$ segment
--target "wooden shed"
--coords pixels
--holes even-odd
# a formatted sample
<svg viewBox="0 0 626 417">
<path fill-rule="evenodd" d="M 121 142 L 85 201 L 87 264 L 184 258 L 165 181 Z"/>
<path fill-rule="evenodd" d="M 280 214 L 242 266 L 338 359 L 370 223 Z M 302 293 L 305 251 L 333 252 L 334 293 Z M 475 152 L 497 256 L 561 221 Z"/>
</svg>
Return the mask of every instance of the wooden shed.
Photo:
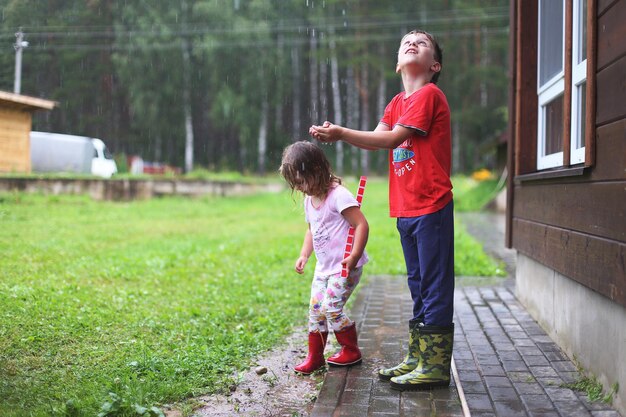
<svg viewBox="0 0 626 417">
<path fill-rule="evenodd" d="M 507 165 L 509 170 L 507 217 L 507 246 L 517 250 L 516 290 L 518 298 L 568 355 L 601 381 L 608 392 L 619 383 L 614 405 L 626 416 L 626 24 L 626 0 L 511 0 L 511 39 L 510 134 Z"/>
<path fill-rule="evenodd" d="M 29 136 L 32 125 L 32 115 L 35 110 L 51 110 L 55 107 L 56 102 L 33 97 L 0 91 L 0 172 L 10 172 L 27 173 L 31 171 L 30 152 L 30 143 Z"/>
</svg>

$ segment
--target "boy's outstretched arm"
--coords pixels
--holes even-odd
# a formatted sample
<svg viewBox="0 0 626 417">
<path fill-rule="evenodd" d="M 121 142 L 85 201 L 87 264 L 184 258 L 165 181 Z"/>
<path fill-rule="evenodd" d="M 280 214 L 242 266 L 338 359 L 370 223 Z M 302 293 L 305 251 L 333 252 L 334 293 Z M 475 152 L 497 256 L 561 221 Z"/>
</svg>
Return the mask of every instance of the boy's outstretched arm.
<svg viewBox="0 0 626 417">
<path fill-rule="evenodd" d="M 364 215 L 358 206 L 354 206 L 345 209 L 341 213 L 355 230 L 354 240 L 351 253 L 348 257 L 343 260 L 342 264 L 346 266 L 350 271 L 355 268 L 365 249 L 368 240 L 369 232 L 369 225 Z"/>
<path fill-rule="evenodd" d="M 394 149 L 416 132 L 408 128 L 397 125 L 391 131 L 388 126 L 380 123 L 374 131 L 361 131 L 347 128 L 327 122 L 321 126 L 311 126 L 309 132 L 312 137 L 322 142 L 334 142 L 340 140 L 355 146 L 365 149 L 373 150 L 382 149 Z"/>
<path fill-rule="evenodd" d="M 296 272 L 300 274 L 304 273 L 304 268 L 313 250 L 313 245 L 312 236 L 311 232 L 309 228 L 305 234 L 304 240 L 302 246 L 299 257 L 296 262 L 295 267 Z"/>
</svg>

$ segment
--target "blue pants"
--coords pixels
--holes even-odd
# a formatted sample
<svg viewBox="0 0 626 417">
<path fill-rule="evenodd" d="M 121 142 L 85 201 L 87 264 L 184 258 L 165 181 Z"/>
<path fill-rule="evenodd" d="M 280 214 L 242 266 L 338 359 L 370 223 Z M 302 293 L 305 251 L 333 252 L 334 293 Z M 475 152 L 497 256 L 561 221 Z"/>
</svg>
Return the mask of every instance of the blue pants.
<svg viewBox="0 0 626 417">
<path fill-rule="evenodd" d="M 421 216 L 397 219 L 397 226 L 400 236 L 407 269 L 408 283 L 413 301 L 413 313 L 414 319 L 421 318 L 426 325 L 439 326 L 451 326 L 453 319 L 454 283 L 454 235 L 453 204 L 451 200 L 441 211 Z"/>
</svg>

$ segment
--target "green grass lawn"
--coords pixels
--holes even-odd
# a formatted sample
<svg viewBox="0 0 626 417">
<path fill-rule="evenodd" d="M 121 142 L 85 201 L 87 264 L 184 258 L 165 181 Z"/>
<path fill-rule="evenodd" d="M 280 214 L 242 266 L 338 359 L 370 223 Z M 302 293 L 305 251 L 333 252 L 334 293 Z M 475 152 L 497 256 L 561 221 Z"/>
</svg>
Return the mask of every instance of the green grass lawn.
<svg viewBox="0 0 626 417">
<path fill-rule="evenodd" d="M 300 199 L 286 192 L 276 195 L 266 194 L 234 198 L 167 198 L 126 203 L 94 202 L 87 197 L 0 194 L 0 412 L 1 416 L 93 416 L 102 411 L 102 416 L 151 415 L 144 408 L 179 401 L 199 394 L 219 391 L 231 384 L 234 371 L 246 368 L 254 357 L 282 340 L 294 326 L 306 324 L 308 297 L 313 261 L 304 277 L 292 272 L 305 229 Z M 404 263 L 393 220 L 387 217 L 386 180 L 369 180 L 362 207 L 371 225 L 369 251 L 371 259 L 365 274 L 404 274 Z M 481 246 L 463 232 L 462 226 L 457 224 L 456 247 L 458 275 L 495 275 L 499 267 L 482 252 Z"/>
<path fill-rule="evenodd" d="M 497 179 L 491 179 L 480 181 L 475 180 L 470 177 L 460 175 L 452 176 L 452 180 L 454 187 L 454 202 L 456 211 L 479 211 L 498 194 L 502 186 Z"/>
</svg>

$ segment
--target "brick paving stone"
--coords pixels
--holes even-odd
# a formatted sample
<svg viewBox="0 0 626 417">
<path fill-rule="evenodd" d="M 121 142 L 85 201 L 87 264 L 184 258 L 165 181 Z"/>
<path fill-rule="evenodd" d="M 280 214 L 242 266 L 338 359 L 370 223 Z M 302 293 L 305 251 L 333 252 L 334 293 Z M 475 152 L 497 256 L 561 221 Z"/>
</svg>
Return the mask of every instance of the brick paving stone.
<svg viewBox="0 0 626 417">
<path fill-rule="evenodd" d="M 464 417 L 463 412 L 461 408 L 456 404 L 452 404 L 446 401 L 437 401 L 435 400 L 432 407 L 433 411 L 433 415 L 440 417 Z M 408 414 L 412 416 L 420 414 L 418 414 Z"/>
<path fill-rule="evenodd" d="M 345 391 L 365 391 L 370 392 L 372 387 L 373 382 L 371 377 L 368 378 L 364 377 L 352 377 L 352 375 L 348 375 L 344 388 Z"/>
<path fill-rule="evenodd" d="M 362 417 L 368 415 L 369 405 L 352 405 L 349 407 L 344 407 L 340 409 L 338 413 L 333 414 L 332 410 L 331 413 L 326 416 L 334 415 L 338 415 L 340 417 Z"/>
<path fill-rule="evenodd" d="M 462 383 L 462 387 L 465 394 L 485 394 L 487 393 L 487 389 L 484 384 L 480 381 L 465 381 L 463 382 Z"/>
<path fill-rule="evenodd" d="M 549 387 L 545 387 L 546 394 L 554 401 L 579 401 L 579 398 L 574 391 L 570 390 L 571 389 L 555 386 L 551 386 Z"/>
<path fill-rule="evenodd" d="M 486 376 L 485 375 L 484 380 L 486 384 L 489 388 L 504 387 L 512 387 L 512 384 L 508 377 Z"/>
<path fill-rule="evenodd" d="M 576 372 L 577 370 L 576 366 L 570 361 L 554 361 L 550 364 L 554 367 L 554 369 L 560 372 Z"/>
<path fill-rule="evenodd" d="M 479 411 L 493 411 L 493 405 L 489 395 L 477 394 L 466 394 L 466 400 L 469 408 L 474 415 L 474 410 Z"/>
<path fill-rule="evenodd" d="M 519 394 L 522 395 L 526 394 L 531 395 L 535 394 L 536 395 L 545 395 L 545 391 L 543 387 L 536 383 L 514 383 L 514 387 Z"/>
<path fill-rule="evenodd" d="M 527 370 L 528 370 L 528 368 L 525 363 L 521 360 L 517 361 L 511 361 L 507 360 L 502 363 L 503 367 L 507 373 L 514 372 L 523 372 Z"/>
<path fill-rule="evenodd" d="M 521 361 L 522 359 L 522 355 L 518 354 L 520 353 L 515 350 L 511 351 L 502 351 L 499 349 L 495 349 L 498 351 L 498 355 L 502 361 Z"/>
<path fill-rule="evenodd" d="M 580 373 L 576 371 L 577 372 L 559 372 L 560 377 L 563 379 L 564 383 L 568 384 L 573 383 L 580 379 Z"/>
<path fill-rule="evenodd" d="M 399 415 L 399 409 L 400 405 L 399 396 L 394 397 L 387 396 L 383 397 L 375 397 L 371 398 L 370 405 L 372 410 L 379 412 L 395 413 Z"/>
<path fill-rule="evenodd" d="M 476 356 L 476 360 L 482 365 L 494 366 L 498 366 L 502 363 L 497 355 L 493 355 L 477 354 Z"/>
<path fill-rule="evenodd" d="M 498 416 L 509 417 L 525 417 L 529 416 L 520 400 L 509 400 L 507 401 L 498 401 L 494 403 L 495 410 Z"/>
<path fill-rule="evenodd" d="M 494 343 L 494 348 L 499 352 L 508 352 L 506 351 L 517 352 L 516 348 L 512 343 L 508 342 L 506 343 Z"/>
<path fill-rule="evenodd" d="M 533 366 L 529 367 L 530 372 L 536 377 L 558 377 L 558 375 L 555 369 L 551 366 Z"/>
<path fill-rule="evenodd" d="M 520 353 L 525 361 L 527 357 L 532 356 L 543 356 L 549 359 L 548 355 L 544 355 L 541 350 L 534 346 L 530 347 L 521 346 L 516 349 Z"/>
<path fill-rule="evenodd" d="M 548 396 L 544 394 L 529 394 L 525 395 L 520 395 L 520 399 L 526 408 L 529 412 L 549 412 L 554 411 L 554 405 Z"/>
<path fill-rule="evenodd" d="M 506 372 L 504 370 L 502 366 L 483 365 L 481 364 L 480 368 L 483 374 L 483 375 L 496 376 L 506 376 Z"/>
<path fill-rule="evenodd" d="M 507 372 L 507 376 L 512 383 L 528 382 L 532 382 L 535 381 L 535 380 L 531 373 L 526 371 L 510 371 L 512 372 Z"/>
<path fill-rule="evenodd" d="M 482 380 L 480 374 L 474 371 L 470 372 L 460 372 L 459 375 L 459 380 L 460 378 L 462 384 L 466 382 L 474 381 L 478 381 L 480 382 Z"/>
<path fill-rule="evenodd" d="M 368 391 L 344 391 L 341 397 L 341 406 L 348 405 L 352 406 L 354 405 L 365 406 L 369 406 L 370 399 L 371 393 Z"/>
<path fill-rule="evenodd" d="M 371 396 L 379 397 L 383 397 L 387 395 L 392 391 L 388 383 L 380 381 L 375 381 L 371 392 Z"/>
<path fill-rule="evenodd" d="M 569 360 L 565 354 L 559 351 L 560 352 L 546 352 L 545 355 L 546 358 L 551 361 L 556 361 Z"/>
<path fill-rule="evenodd" d="M 525 356 L 523 359 L 528 366 L 548 366 L 550 363 L 546 357 L 542 355 L 539 355 L 535 356 Z"/>
<path fill-rule="evenodd" d="M 591 412 L 579 401 L 555 401 L 555 405 L 561 414 L 570 417 L 587 417 L 591 416 Z"/>
<path fill-rule="evenodd" d="M 617 411 L 613 410 L 603 410 L 601 411 L 592 411 L 592 413 L 591 413 L 593 417 L 621 417 L 620 415 Z"/>
<path fill-rule="evenodd" d="M 495 387 L 490 389 L 489 387 L 488 392 L 491 398 L 495 401 L 505 401 L 510 399 L 517 398 L 517 394 L 513 387 Z"/>
<path fill-rule="evenodd" d="M 529 417 L 562 417 L 558 412 L 554 411 L 529 411 L 528 413 Z"/>
<path fill-rule="evenodd" d="M 550 387 L 559 386 L 564 384 L 564 381 L 559 377 L 537 377 L 536 380 L 538 382 L 543 386 L 546 387 Z"/>
</svg>

